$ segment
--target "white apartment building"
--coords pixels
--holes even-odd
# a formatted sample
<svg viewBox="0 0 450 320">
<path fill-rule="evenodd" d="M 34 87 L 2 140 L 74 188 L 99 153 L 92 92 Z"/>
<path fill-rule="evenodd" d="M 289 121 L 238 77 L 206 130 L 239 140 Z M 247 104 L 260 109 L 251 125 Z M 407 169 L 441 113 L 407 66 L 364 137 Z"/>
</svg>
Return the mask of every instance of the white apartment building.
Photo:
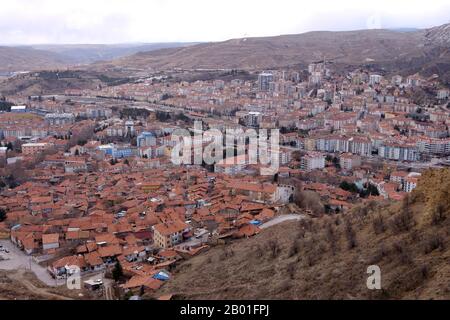
<svg viewBox="0 0 450 320">
<path fill-rule="evenodd" d="M 379 84 L 381 81 L 383 77 L 381 75 L 375 74 L 371 74 L 369 78 L 369 84 L 372 85 Z"/>
<path fill-rule="evenodd" d="M 417 186 L 418 181 L 421 174 L 419 173 L 411 172 L 404 180 L 404 190 L 409 193 L 410 192 L 416 188 Z"/>
<path fill-rule="evenodd" d="M 308 171 L 314 170 L 317 169 L 323 169 L 325 166 L 325 157 L 323 154 L 316 152 L 311 152 L 301 158 L 301 162 L 300 165 L 301 169 Z"/>
<path fill-rule="evenodd" d="M 340 156 L 339 163 L 341 168 L 348 171 L 360 166 L 361 164 L 361 157 L 357 155 L 349 154 L 351 153 L 345 153 L 347 154 L 343 154 Z"/>
</svg>

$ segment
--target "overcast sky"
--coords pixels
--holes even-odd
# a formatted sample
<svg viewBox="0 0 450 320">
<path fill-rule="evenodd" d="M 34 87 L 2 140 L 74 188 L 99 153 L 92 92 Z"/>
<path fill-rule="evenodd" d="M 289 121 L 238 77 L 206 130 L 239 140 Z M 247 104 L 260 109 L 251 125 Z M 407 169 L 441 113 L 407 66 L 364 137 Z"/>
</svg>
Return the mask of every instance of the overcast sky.
<svg viewBox="0 0 450 320">
<path fill-rule="evenodd" d="M 96 43 L 161 42 L 196 41 L 218 41 L 233 38 L 287 34 L 318 30 L 349 30 L 373 28 L 393 28 L 406 27 L 425 28 L 450 22 L 450 2 L 446 0 L 376 0 L 372 1 L 352 0 L 319 0 L 309 1 L 287 0 L 124 0 L 15 0 L 2 2 L 0 8 L 0 44 Z"/>
</svg>

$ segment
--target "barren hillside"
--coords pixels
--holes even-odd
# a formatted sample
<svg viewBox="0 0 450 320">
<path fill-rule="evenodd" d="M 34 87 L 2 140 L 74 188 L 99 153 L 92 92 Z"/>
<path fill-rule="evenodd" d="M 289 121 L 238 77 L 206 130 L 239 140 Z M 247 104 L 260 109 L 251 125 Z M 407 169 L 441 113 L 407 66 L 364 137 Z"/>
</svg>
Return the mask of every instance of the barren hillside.
<svg viewBox="0 0 450 320">
<path fill-rule="evenodd" d="M 115 61 L 114 63 L 121 66 L 148 67 L 159 69 L 172 68 L 234 68 L 255 69 L 287 66 L 325 59 L 329 61 L 356 64 L 360 63 L 402 60 L 423 55 L 428 49 L 438 46 L 448 47 L 449 29 L 447 25 L 430 29 L 407 32 L 388 30 L 367 30 L 340 32 L 310 32 L 302 34 L 270 37 L 236 39 L 215 43 L 208 43 L 182 48 L 158 50 L 151 52 L 144 52 Z"/>
<path fill-rule="evenodd" d="M 184 262 L 177 268 L 173 278 L 158 295 L 170 293 L 179 299 L 411 299 L 450 299 L 450 169 L 427 172 L 421 180 L 420 186 L 404 202 L 390 203 L 370 203 L 347 214 L 330 216 L 299 222 L 291 222 L 266 229 L 253 238 L 236 241 L 229 245 L 212 247 L 208 252 Z M 366 286 L 368 265 L 378 265 L 381 269 L 381 290 L 368 290 Z"/>
<path fill-rule="evenodd" d="M 0 72 L 24 71 L 28 71 L 44 69 L 51 69 L 61 67 L 69 64 L 71 60 L 58 54 L 41 50 L 36 50 L 31 48 L 9 47 L 2 46 L 0 49 Z"/>
</svg>

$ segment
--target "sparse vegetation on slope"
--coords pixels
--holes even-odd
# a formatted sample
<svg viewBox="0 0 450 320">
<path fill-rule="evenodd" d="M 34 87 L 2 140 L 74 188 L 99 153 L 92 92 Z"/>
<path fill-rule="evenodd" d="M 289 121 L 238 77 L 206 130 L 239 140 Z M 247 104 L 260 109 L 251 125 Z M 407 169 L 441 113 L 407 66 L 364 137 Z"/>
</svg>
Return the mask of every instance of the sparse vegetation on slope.
<svg viewBox="0 0 450 320">
<path fill-rule="evenodd" d="M 148 52 L 140 52 L 134 55 L 112 61 L 112 65 L 137 68 L 153 68 L 159 70 L 175 68 L 196 69 L 267 69 L 303 65 L 308 63 L 325 59 L 338 65 L 352 65 L 352 68 L 362 65 L 387 73 L 402 73 L 409 74 L 420 72 L 428 76 L 434 73 L 439 74 L 444 81 L 448 81 L 449 60 L 448 49 L 450 28 L 448 24 L 429 29 L 401 32 L 390 30 L 367 30 L 336 32 L 310 32 L 301 34 L 235 39 L 222 42 L 205 43 L 187 47 L 165 49 Z"/>
<path fill-rule="evenodd" d="M 181 299 L 389 299 L 450 299 L 450 196 L 450 169 L 436 171 L 429 171 L 424 174 L 419 186 L 404 202 L 390 203 L 373 203 L 355 208 L 352 213 L 286 223 L 266 229 L 253 238 L 240 240 L 229 245 L 213 247 L 206 253 L 182 263 L 177 269 L 173 279 L 158 294 L 171 293 Z M 368 290 L 366 284 L 368 275 L 366 271 L 369 265 L 378 265 L 381 269 L 381 290 Z"/>
</svg>

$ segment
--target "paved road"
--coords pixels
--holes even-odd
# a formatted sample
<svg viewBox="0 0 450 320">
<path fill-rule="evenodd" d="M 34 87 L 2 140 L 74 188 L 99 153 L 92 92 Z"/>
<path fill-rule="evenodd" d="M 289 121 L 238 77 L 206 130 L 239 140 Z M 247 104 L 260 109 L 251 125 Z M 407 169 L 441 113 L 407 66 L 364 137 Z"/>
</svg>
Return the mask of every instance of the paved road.
<svg viewBox="0 0 450 320">
<path fill-rule="evenodd" d="M 301 214 L 285 214 L 287 215 L 283 215 L 277 216 L 273 219 L 267 222 L 260 225 L 259 228 L 263 229 L 266 228 L 273 226 L 286 221 L 295 220 L 297 221 L 305 218 L 305 216 Z"/>
<path fill-rule="evenodd" d="M 7 260 L 0 260 L 0 270 L 8 270 L 27 269 L 32 271 L 36 275 L 38 279 L 44 283 L 49 286 L 60 286 L 66 284 L 66 282 L 63 278 L 57 281 L 51 277 L 46 268 L 41 266 L 32 260 L 32 258 L 19 249 L 8 240 L 0 240 L 0 244 L 10 252 L 8 253 L 0 252 L 0 256 Z"/>
</svg>

